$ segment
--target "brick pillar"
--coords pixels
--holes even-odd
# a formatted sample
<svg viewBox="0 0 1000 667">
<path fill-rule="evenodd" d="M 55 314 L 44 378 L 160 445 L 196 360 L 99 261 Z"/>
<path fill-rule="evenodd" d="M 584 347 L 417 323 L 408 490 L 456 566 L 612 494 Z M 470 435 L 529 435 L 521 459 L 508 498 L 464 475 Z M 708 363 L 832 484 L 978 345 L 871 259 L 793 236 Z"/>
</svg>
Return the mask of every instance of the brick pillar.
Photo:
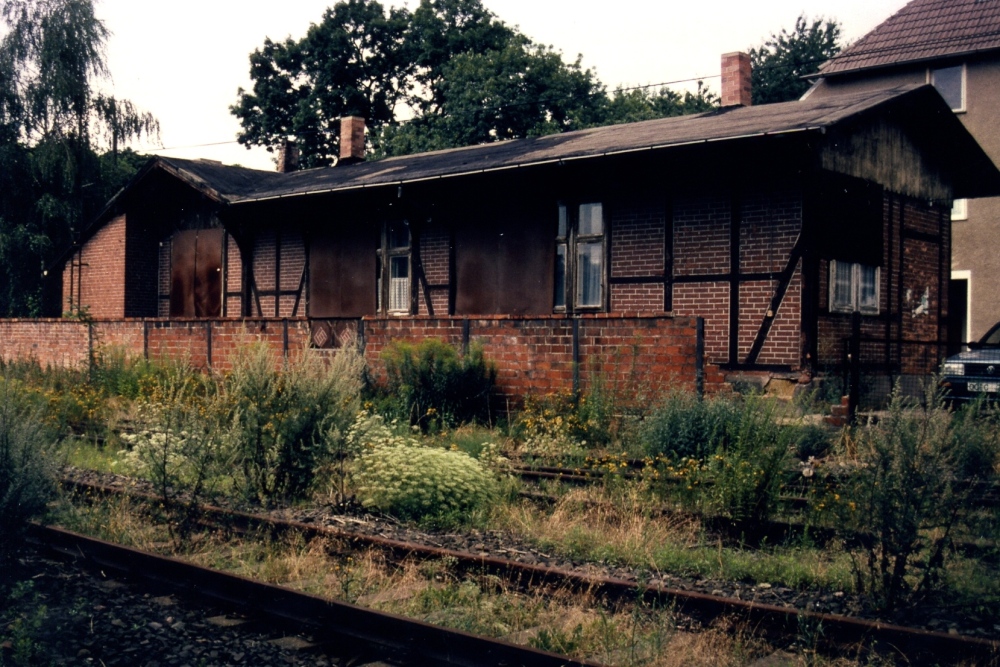
<svg viewBox="0 0 1000 667">
<path fill-rule="evenodd" d="M 732 52 L 722 55 L 721 62 L 721 103 L 721 107 L 740 106 L 751 106 L 751 63 L 749 54 L 741 52 Z"/>
</svg>

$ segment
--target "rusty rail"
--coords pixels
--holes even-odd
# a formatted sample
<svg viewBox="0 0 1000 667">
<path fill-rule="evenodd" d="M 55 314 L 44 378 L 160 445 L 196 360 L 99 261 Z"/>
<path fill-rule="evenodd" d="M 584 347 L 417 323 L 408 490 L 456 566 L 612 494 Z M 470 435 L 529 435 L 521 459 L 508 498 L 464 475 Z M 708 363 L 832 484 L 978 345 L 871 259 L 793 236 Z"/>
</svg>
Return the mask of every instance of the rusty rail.
<svg viewBox="0 0 1000 667">
<path fill-rule="evenodd" d="M 351 642 L 353 646 L 363 645 L 377 655 L 415 665 L 452 665 L 462 667 L 498 666 L 581 667 L 599 667 L 599 663 L 574 660 L 556 654 L 483 637 L 300 592 L 118 545 L 57 528 L 30 525 L 29 537 L 55 550 L 87 562 L 104 570 L 113 570 L 132 578 L 170 588 L 181 594 L 262 617 L 275 624 L 314 633 L 322 643 Z"/>
<path fill-rule="evenodd" d="M 642 583 L 619 578 L 591 575 L 563 569 L 523 563 L 506 559 L 361 534 L 330 527 L 323 527 L 204 505 L 200 508 L 206 517 L 231 525 L 265 528 L 278 533 L 294 531 L 306 537 L 324 537 L 348 542 L 354 546 L 378 548 L 400 559 L 413 556 L 429 559 L 447 559 L 461 570 L 492 574 L 505 577 L 526 588 L 541 585 L 562 585 L 578 591 L 586 591 L 610 600 L 627 601 L 641 600 L 649 604 L 670 605 L 678 612 L 706 622 L 721 615 L 729 615 L 749 625 L 769 639 L 782 639 L 799 634 L 803 627 L 822 628 L 821 645 L 832 651 L 874 643 L 890 647 L 910 662 L 936 664 L 972 659 L 990 665 L 1000 665 L 1000 641 L 932 631 L 859 618 L 814 612 Z M 71 486 L 111 494 L 121 494 L 123 490 L 100 485 L 73 482 Z M 132 493 L 138 497 L 156 501 L 151 495 Z"/>
</svg>

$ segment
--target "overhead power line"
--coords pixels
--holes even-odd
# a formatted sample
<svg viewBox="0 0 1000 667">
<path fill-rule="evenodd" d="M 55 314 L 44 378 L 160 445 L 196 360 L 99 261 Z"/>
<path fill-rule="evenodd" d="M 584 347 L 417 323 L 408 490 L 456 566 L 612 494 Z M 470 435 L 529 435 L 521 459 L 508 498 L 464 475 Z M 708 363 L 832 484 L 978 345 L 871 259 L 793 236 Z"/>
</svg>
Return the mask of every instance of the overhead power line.
<svg viewBox="0 0 1000 667">
<path fill-rule="evenodd" d="M 790 64 L 761 66 L 758 70 L 772 70 L 789 69 L 803 66 L 871 56 L 886 55 L 916 49 L 943 47 L 956 42 L 968 42 L 996 37 L 1000 37 L 1000 29 L 967 35 L 958 35 L 889 46 L 856 50 L 848 49 L 833 56 L 800 61 Z M 624 92 L 662 88 L 673 85 L 698 82 L 710 79 L 721 78 L 720 73 L 701 76 L 697 76 L 654 83 L 615 88 L 613 92 Z M 162 146 L 148 151 L 153 153 L 161 151 L 208 147 L 241 143 L 237 140 L 222 141 L 166 147 Z M 319 128 L 299 131 L 298 135 L 321 134 L 333 134 L 330 130 Z M 497 107 L 490 111 L 499 111 L 503 109 L 527 105 L 536 103 L 531 101 L 509 104 Z M 399 122 L 402 124 L 414 119 Z"/>
</svg>

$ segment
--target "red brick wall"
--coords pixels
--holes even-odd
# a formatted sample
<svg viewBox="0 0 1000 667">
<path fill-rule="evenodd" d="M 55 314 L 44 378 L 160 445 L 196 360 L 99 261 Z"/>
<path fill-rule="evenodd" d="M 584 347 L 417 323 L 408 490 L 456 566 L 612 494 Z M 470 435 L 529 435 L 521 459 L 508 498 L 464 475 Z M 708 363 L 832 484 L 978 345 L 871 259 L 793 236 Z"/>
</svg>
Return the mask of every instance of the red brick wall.
<svg viewBox="0 0 1000 667">
<path fill-rule="evenodd" d="M 252 267 L 254 283 L 258 292 L 258 298 L 250 298 L 252 315 L 258 317 L 291 317 L 296 299 L 295 294 L 285 294 L 280 296 L 277 312 L 275 308 L 275 290 L 294 292 L 299 288 L 305 264 L 305 248 L 302 236 L 298 232 L 279 231 L 263 231 L 257 237 L 254 245 Z M 299 314 L 303 313 L 305 306 L 304 299 L 300 299 Z M 280 248 L 280 276 L 275 274 L 279 269 L 279 246 Z M 256 309 L 259 300 L 260 310 Z"/>
<path fill-rule="evenodd" d="M 802 197 L 796 189 L 746 192 L 740 202 L 739 269 L 742 274 L 778 274 L 784 270 L 802 225 Z M 673 233 L 674 277 L 685 277 L 728 274 L 730 270 L 730 251 L 732 204 L 729 197 L 697 193 L 677 197 L 674 203 Z M 729 315 L 730 301 L 729 282 L 720 280 L 711 282 L 675 283 L 673 287 L 672 312 L 677 315 L 702 316 L 706 321 L 706 360 L 712 363 L 729 362 Z M 757 360 L 761 364 L 786 365 L 796 369 L 801 363 L 802 266 L 800 262 L 793 274 Z M 777 278 L 742 282 L 739 288 L 738 362 L 745 362 L 766 315 L 778 284 Z"/>
<path fill-rule="evenodd" d="M 422 232 L 420 236 L 420 257 L 426 281 L 428 287 L 438 286 L 438 289 L 428 289 L 435 316 L 448 315 L 449 297 L 448 287 L 450 275 L 450 233 L 444 229 L 430 229 Z M 428 311 L 423 285 L 418 285 L 418 302 L 420 315 L 428 315 Z"/>
<path fill-rule="evenodd" d="M 111 220 L 83 245 L 78 254 L 80 267 L 71 270 L 69 265 L 63 273 L 63 298 L 67 300 L 72 293 L 74 300 L 93 317 L 104 318 L 124 317 L 125 313 L 125 281 L 126 217 L 122 215 Z M 80 271 L 80 278 L 76 279 L 75 271 Z M 70 278 L 76 282 L 71 289 Z"/>
<path fill-rule="evenodd" d="M 242 289 L 242 257 L 238 246 L 234 239 L 226 234 L 226 252 L 225 261 L 226 281 L 225 290 L 227 294 L 239 293 Z M 238 317 L 242 315 L 242 297 L 238 296 L 226 296 L 224 314 L 228 317 Z"/>
<path fill-rule="evenodd" d="M 0 360 L 7 361 L 34 359 L 43 367 L 72 367 L 85 364 L 89 357 L 89 336 L 87 324 L 76 320 L 60 319 L 0 319 Z"/>
<path fill-rule="evenodd" d="M 130 319 L 96 321 L 90 324 L 71 320 L 0 320 L 0 358 L 6 361 L 19 358 L 35 358 L 43 365 L 71 366 L 85 364 L 90 350 L 106 346 L 119 346 L 140 357 L 183 359 L 198 369 L 208 367 L 210 348 L 212 369 L 230 369 L 234 351 L 240 343 L 263 339 L 280 355 L 284 350 L 287 325 L 287 350 L 294 354 L 309 342 L 309 322 L 299 319 L 202 320 Z M 692 317 L 622 317 L 595 315 L 577 319 L 581 386 L 585 388 L 593 374 L 600 371 L 609 382 L 625 386 L 640 386 L 649 392 L 670 387 L 695 388 L 695 325 Z M 522 318 L 493 317 L 469 319 L 469 341 L 482 344 L 486 357 L 497 365 L 500 392 L 515 401 L 530 393 L 539 394 L 570 391 L 573 387 L 573 319 L 562 316 Z M 391 341 L 436 338 L 460 348 L 463 338 L 463 319 L 454 317 L 368 318 L 364 319 L 365 354 L 376 376 L 381 376 L 381 353 Z M 722 385 L 717 369 L 707 368 L 706 385 L 710 390 Z"/>
<path fill-rule="evenodd" d="M 672 386 L 694 389 L 695 368 L 695 327 L 693 318 L 655 317 L 619 317 L 607 315 L 593 315 L 578 318 L 581 387 L 586 388 L 590 375 L 600 371 L 606 378 L 635 383 L 651 391 Z M 571 391 L 573 387 L 573 319 L 561 316 L 520 318 L 469 318 L 469 340 L 482 345 L 486 357 L 497 365 L 501 393 L 515 400 L 528 394 L 542 394 Z M 391 341 L 437 338 L 456 346 L 462 343 L 462 318 L 434 318 L 408 319 L 365 319 L 366 357 L 378 373 L 381 353 Z"/>
<path fill-rule="evenodd" d="M 665 256 L 665 206 L 661 203 L 640 203 L 631 205 L 620 205 L 612 207 L 610 238 L 611 311 L 617 313 L 661 313 L 664 308 L 664 285 L 653 283 L 615 283 L 615 279 L 663 277 Z"/>
</svg>

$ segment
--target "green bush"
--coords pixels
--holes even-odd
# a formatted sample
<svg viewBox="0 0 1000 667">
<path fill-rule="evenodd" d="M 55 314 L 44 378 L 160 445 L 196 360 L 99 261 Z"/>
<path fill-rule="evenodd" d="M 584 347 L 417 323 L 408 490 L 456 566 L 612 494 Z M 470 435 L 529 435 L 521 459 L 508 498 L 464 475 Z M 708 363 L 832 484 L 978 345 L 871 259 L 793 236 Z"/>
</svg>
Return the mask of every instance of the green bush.
<svg viewBox="0 0 1000 667">
<path fill-rule="evenodd" d="M 720 429 L 717 452 L 709 459 L 707 467 L 713 483 L 705 488 L 711 510 L 728 517 L 738 523 L 751 528 L 770 518 L 776 506 L 784 472 L 797 429 L 779 424 L 776 403 L 756 396 L 748 396 L 741 403 L 737 412 L 729 413 L 733 418 Z"/>
<path fill-rule="evenodd" d="M 232 467 L 235 456 L 230 430 L 220 417 L 224 413 L 218 393 L 200 394 L 200 383 L 190 383 L 179 377 L 176 381 L 167 381 L 157 387 L 155 401 L 143 402 L 136 412 L 136 431 L 119 435 L 126 448 L 119 452 L 123 464 L 130 473 L 149 480 L 159 498 L 158 507 L 172 537 L 179 545 L 186 542 L 198 516 L 199 504 L 222 484 L 231 485 Z"/>
<path fill-rule="evenodd" d="M 459 523 L 471 512 L 486 506 L 497 490 L 496 480 L 479 461 L 460 451 L 423 446 L 411 438 L 375 428 L 369 430 L 369 438 L 362 454 L 356 461 L 354 479 L 359 500 L 362 504 L 407 520 L 415 520 L 440 525 Z"/>
<path fill-rule="evenodd" d="M 801 426 L 795 439 L 795 446 L 796 456 L 801 460 L 805 461 L 811 458 L 820 458 L 826 455 L 829 451 L 831 447 L 830 434 L 828 430 L 822 426 L 811 424 L 809 425 Z"/>
<path fill-rule="evenodd" d="M 241 346 L 238 350 L 233 369 L 223 380 L 223 391 L 229 406 L 229 423 L 235 442 L 238 464 L 243 474 L 247 495 L 261 499 L 303 497 L 310 491 L 317 472 L 333 458 L 342 455 L 346 433 L 359 409 L 364 360 L 353 343 L 348 341 L 331 359 L 314 350 L 306 349 L 286 367 L 262 342 Z"/>
<path fill-rule="evenodd" d="M 465 355 L 461 356 L 452 347 L 438 339 L 428 339 L 419 343 L 395 342 L 386 348 L 382 356 L 386 368 L 389 394 L 396 398 L 400 416 L 408 419 L 410 424 L 419 426 L 424 432 L 439 427 L 450 427 L 469 422 L 487 423 L 490 419 L 491 401 L 496 380 L 496 368 L 485 359 L 481 345 L 472 344 Z"/>
<path fill-rule="evenodd" d="M 109 396 L 119 396 L 133 400 L 149 394 L 157 385 L 163 382 L 167 374 L 167 369 L 162 365 L 131 354 L 125 348 L 118 346 L 104 346 L 95 351 L 91 359 L 90 374 L 90 385 Z"/>
<path fill-rule="evenodd" d="M 6 564 L 18 548 L 26 522 L 43 511 L 54 489 L 54 473 L 51 456 L 55 438 L 43 424 L 40 414 L 23 391 L 22 384 L 0 375 L 0 565 Z"/>
<path fill-rule="evenodd" d="M 703 460 L 717 451 L 729 434 L 737 430 L 736 424 L 741 414 L 736 401 L 726 398 L 703 399 L 690 392 L 675 391 L 668 394 L 643 423 L 639 437 L 646 455 L 650 457 L 664 457 L 676 461 L 688 458 Z"/>
<path fill-rule="evenodd" d="M 995 413 L 978 413 L 973 409 L 953 416 L 945 407 L 940 395 L 930 393 L 920 403 L 903 397 L 897 387 L 884 418 L 857 431 L 855 439 L 858 465 L 845 490 L 849 500 L 843 523 L 851 529 L 870 533 L 872 538 L 864 550 L 864 560 L 855 564 L 858 590 L 868 593 L 880 609 L 890 610 L 929 593 L 941 584 L 955 533 L 963 530 L 979 508 L 978 487 L 963 476 L 972 471 L 978 479 L 988 478 L 995 472 L 983 460 L 982 452 L 993 448 L 992 462 L 996 461 Z"/>
</svg>

